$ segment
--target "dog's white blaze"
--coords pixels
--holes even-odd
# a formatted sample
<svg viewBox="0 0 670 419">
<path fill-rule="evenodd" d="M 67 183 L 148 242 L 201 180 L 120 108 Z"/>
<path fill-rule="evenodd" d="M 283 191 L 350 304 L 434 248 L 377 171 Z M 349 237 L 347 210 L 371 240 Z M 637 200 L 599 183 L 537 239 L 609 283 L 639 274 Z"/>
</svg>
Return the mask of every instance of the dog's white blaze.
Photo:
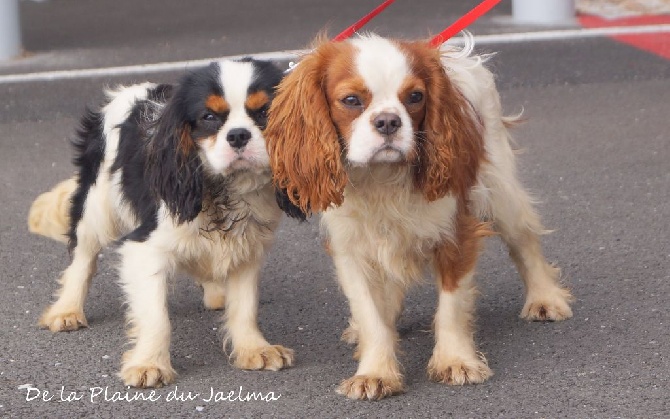
<svg viewBox="0 0 670 419">
<path fill-rule="evenodd" d="M 373 94 L 376 100 L 390 99 L 394 98 L 404 79 L 410 70 L 405 55 L 389 40 L 376 36 L 369 36 L 365 37 L 357 38 L 351 41 L 358 51 L 355 61 L 356 69 L 358 73 L 363 79 L 370 90 Z"/>
<path fill-rule="evenodd" d="M 251 62 L 241 62 L 219 61 L 220 75 L 220 83 L 224 92 L 224 96 L 230 107 L 230 114 L 228 120 L 230 122 L 239 122 L 248 118 L 244 107 L 249 87 L 253 81 L 254 77 L 254 68 Z"/>
<path fill-rule="evenodd" d="M 413 146 L 413 132 L 411 119 L 398 97 L 399 91 L 405 79 L 410 73 L 410 68 L 405 55 L 389 40 L 375 36 L 365 36 L 351 41 L 358 51 L 355 60 L 356 70 L 363 79 L 372 96 L 371 104 L 366 104 L 366 110 L 354 121 L 352 134 L 347 156 L 351 162 L 364 164 L 371 160 L 378 150 L 385 142 L 384 137 L 377 132 L 372 123 L 373 119 L 382 112 L 387 112 L 396 114 L 400 117 L 402 125 L 396 134 L 392 144 L 404 154 L 411 150 Z M 390 155 L 381 155 L 382 160 L 396 161 L 395 153 Z"/>
</svg>

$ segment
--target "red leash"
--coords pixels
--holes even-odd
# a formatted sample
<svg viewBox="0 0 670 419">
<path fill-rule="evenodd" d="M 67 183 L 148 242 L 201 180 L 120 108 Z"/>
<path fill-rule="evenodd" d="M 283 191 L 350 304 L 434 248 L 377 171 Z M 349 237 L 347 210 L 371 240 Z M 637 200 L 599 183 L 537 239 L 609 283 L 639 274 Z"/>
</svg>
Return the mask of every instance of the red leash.
<svg viewBox="0 0 670 419">
<path fill-rule="evenodd" d="M 430 40 L 429 43 L 430 47 L 438 48 L 449 39 L 470 25 L 479 18 L 485 14 L 498 4 L 502 0 L 484 0 L 479 4 L 451 25 Z M 342 41 L 350 37 L 357 31 L 379 14 L 396 0 L 386 0 L 359 20 L 334 37 L 332 41 L 337 42 Z M 291 62 L 285 73 L 290 72 L 298 64 Z"/>
<path fill-rule="evenodd" d="M 357 31 L 361 28 L 396 0 L 386 0 L 362 18 L 333 38 L 332 41 L 336 42 L 345 40 L 353 35 Z"/>
<path fill-rule="evenodd" d="M 479 4 L 451 25 L 430 40 L 429 45 L 435 48 L 437 48 L 445 42 L 473 23 L 478 19 L 489 11 L 498 4 L 502 0 L 484 0 Z M 335 42 L 342 41 L 350 37 L 357 31 L 379 14 L 396 0 L 386 0 L 366 15 L 352 25 L 347 28 L 332 39 Z"/>
<path fill-rule="evenodd" d="M 435 48 L 437 48 L 449 39 L 470 25 L 479 18 L 485 14 L 502 0 L 484 0 L 484 1 L 471 10 L 451 25 L 430 40 L 429 45 Z"/>
</svg>

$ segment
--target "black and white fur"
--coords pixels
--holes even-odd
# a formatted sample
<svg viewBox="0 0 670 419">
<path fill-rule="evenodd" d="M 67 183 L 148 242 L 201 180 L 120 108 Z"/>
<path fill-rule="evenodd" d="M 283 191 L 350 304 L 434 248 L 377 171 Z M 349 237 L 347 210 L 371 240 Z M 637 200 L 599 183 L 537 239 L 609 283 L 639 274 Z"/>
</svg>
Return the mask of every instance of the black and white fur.
<svg viewBox="0 0 670 419">
<path fill-rule="evenodd" d="M 53 331 L 70 331 L 87 325 L 83 309 L 88 287 L 96 269 L 97 254 L 107 245 L 118 242 L 119 274 L 128 307 L 129 334 L 133 347 L 124 354 L 120 376 L 126 385 L 145 387 L 159 386 L 173 381 L 175 375 L 169 355 L 171 329 L 167 307 L 167 280 L 178 272 L 188 273 L 204 288 L 204 305 L 213 309 L 226 308 L 225 325 L 235 365 L 240 368 L 277 370 L 293 364 L 293 350 L 266 342 L 257 325 L 259 271 L 282 214 L 276 202 L 263 134 L 269 103 L 282 76 L 281 70 L 269 63 L 247 59 L 239 61 L 220 61 L 185 75 L 178 85 L 155 85 L 149 83 L 124 87 L 108 92 L 109 100 L 99 111 L 90 111 L 83 118 L 74 146 L 76 151 L 77 187 L 71 199 L 69 240 L 72 262 L 62 275 L 57 300 L 42 315 L 39 323 Z M 249 98 L 255 94 L 257 108 L 250 108 Z"/>
</svg>

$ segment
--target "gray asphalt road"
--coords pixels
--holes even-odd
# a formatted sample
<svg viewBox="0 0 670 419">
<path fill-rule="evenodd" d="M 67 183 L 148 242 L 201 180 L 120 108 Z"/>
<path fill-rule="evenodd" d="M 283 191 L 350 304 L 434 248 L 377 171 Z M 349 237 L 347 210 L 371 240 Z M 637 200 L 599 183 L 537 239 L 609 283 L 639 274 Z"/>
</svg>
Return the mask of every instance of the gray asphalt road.
<svg viewBox="0 0 670 419">
<path fill-rule="evenodd" d="M 670 287 L 670 147 L 667 134 L 670 111 L 670 66 L 668 61 L 600 37 L 596 39 L 482 46 L 480 52 L 500 51 L 491 63 L 498 77 L 505 109 L 511 114 L 523 108 L 529 122 L 517 130 L 521 177 L 535 194 L 546 225 L 556 231 L 544 239 L 546 254 L 562 268 L 566 280 L 576 296 L 573 319 L 563 323 L 527 323 L 517 318 L 523 303 L 521 284 L 501 242 L 491 238 L 477 270 L 481 293 L 477 314 L 477 340 L 496 374 L 486 384 L 454 388 L 428 382 L 424 369 L 432 351 L 431 322 L 436 300 L 431 284 L 412 290 L 399 326 L 408 393 L 373 403 L 350 401 L 335 393 L 336 384 L 356 371 L 350 348 L 338 339 L 348 318 L 347 305 L 335 282 L 331 261 L 321 247 L 317 218 L 302 224 L 285 219 L 262 274 L 260 325 L 269 340 L 293 348 L 298 359 L 294 368 L 279 372 L 244 372 L 230 366 L 220 344 L 219 313 L 205 311 L 198 288 L 186 277 L 175 280 L 170 302 L 173 330 L 172 360 L 180 375 L 174 385 L 156 391 L 152 401 L 113 399 L 135 396 L 115 376 L 125 344 L 123 311 L 112 251 L 104 252 L 86 305 L 90 329 L 53 335 L 36 327 L 37 318 L 56 289 L 55 279 L 70 260 L 64 246 L 27 233 L 26 214 L 32 199 L 72 172 L 67 141 L 84 106 L 100 100 L 102 86 L 144 80 L 143 75 L 0 85 L 0 281 L 0 416 L 15 417 L 446 417 L 646 417 L 669 417 L 670 409 L 667 398 L 670 371 L 667 298 Z M 50 69 L 133 64 L 303 47 L 326 22 L 339 29 L 359 16 L 377 1 L 318 3 L 300 0 L 227 2 L 201 1 L 191 3 L 110 1 L 92 3 L 54 0 L 44 3 L 23 2 L 26 47 L 37 54 L 21 63 L 0 64 L 2 74 Z M 419 36 L 438 29 L 467 8 L 458 1 L 400 2 L 374 26 L 387 35 Z M 239 388 L 279 397 L 278 401 L 208 401 L 211 392 L 238 392 Z M 477 27 L 483 34 L 509 30 L 488 19 Z M 151 74 L 154 81 L 174 81 L 179 73 Z M 26 383 L 38 389 L 39 393 L 18 388 Z M 189 396 L 194 400 L 170 400 L 173 395 Z M 509 13 L 504 5 L 496 14 Z"/>
</svg>

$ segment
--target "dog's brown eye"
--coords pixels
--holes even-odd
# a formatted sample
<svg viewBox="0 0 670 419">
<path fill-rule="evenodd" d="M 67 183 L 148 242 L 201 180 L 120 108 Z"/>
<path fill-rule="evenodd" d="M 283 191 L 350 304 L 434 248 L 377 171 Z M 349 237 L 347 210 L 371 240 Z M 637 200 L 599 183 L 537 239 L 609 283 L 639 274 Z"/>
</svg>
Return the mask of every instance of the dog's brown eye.
<svg viewBox="0 0 670 419">
<path fill-rule="evenodd" d="M 214 114 L 210 112 L 206 112 L 202 117 L 203 120 L 208 121 L 214 121 L 218 118 Z"/>
<path fill-rule="evenodd" d="M 362 107 L 362 103 L 360 99 L 356 96 L 354 95 L 350 95 L 341 100 L 341 101 L 345 106 L 350 107 Z"/>
<path fill-rule="evenodd" d="M 423 93 L 421 92 L 415 91 L 417 92 L 413 92 L 410 94 L 408 99 L 409 103 L 414 104 L 418 103 L 422 101 L 424 97 Z"/>
</svg>

